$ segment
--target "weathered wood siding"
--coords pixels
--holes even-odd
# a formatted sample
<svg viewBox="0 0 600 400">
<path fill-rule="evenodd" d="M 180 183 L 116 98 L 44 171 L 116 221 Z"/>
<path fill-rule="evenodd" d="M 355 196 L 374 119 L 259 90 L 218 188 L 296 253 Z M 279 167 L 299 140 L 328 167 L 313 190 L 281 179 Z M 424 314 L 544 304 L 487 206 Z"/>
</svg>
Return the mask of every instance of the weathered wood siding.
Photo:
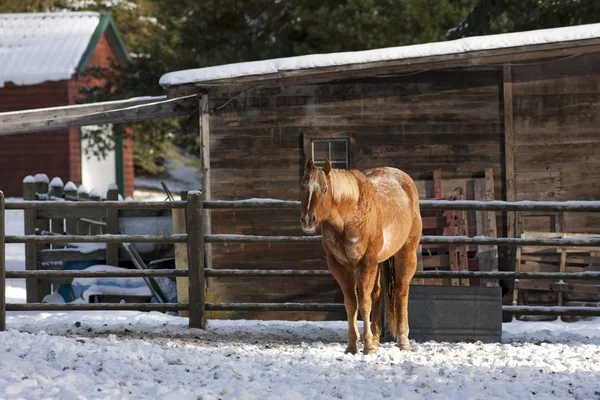
<svg viewBox="0 0 600 400">
<path fill-rule="evenodd" d="M 430 178 L 433 169 L 442 168 L 444 178 L 471 177 L 489 167 L 493 167 L 498 197 L 503 193 L 503 158 L 502 69 L 494 68 L 477 70 L 431 71 L 400 77 L 381 77 L 336 83 L 255 88 L 238 97 L 248 87 L 236 87 L 216 90 L 211 94 L 211 110 L 221 107 L 211 117 L 211 181 L 213 199 L 241 199 L 257 197 L 284 199 L 299 199 L 299 183 L 305 161 L 303 140 L 305 135 L 344 133 L 354 140 L 354 152 L 350 156 L 351 166 L 358 169 L 387 165 L 403 169 L 416 179 Z M 333 279 L 281 280 L 267 278 L 254 280 L 214 279 L 209 284 L 209 294 L 216 301 L 342 301 Z M 320 245 L 232 245 L 228 246 L 213 246 L 213 267 L 260 268 L 326 268 L 323 251 Z M 299 212 L 213 212 L 213 233 L 280 234 L 300 235 Z M 307 313 L 297 313 L 292 318 L 309 318 Z M 263 314 L 262 318 L 279 317 L 277 313 Z M 311 318 L 323 318 L 327 316 L 312 314 Z M 251 318 L 252 313 L 236 314 Z"/>
<path fill-rule="evenodd" d="M 517 200 L 600 200 L 600 158 L 596 155 L 600 140 L 600 54 L 594 53 L 525 66 L 513 66 L 514 127 L 515 131 L 515 188 Z M 600 232 L 600 215 L 572 213 L 564 216 L 563 230 L 569 232 Z M 525 217 L 525 230 L 549 230 L 553 224 L 550 217 Z"/>
</svg>

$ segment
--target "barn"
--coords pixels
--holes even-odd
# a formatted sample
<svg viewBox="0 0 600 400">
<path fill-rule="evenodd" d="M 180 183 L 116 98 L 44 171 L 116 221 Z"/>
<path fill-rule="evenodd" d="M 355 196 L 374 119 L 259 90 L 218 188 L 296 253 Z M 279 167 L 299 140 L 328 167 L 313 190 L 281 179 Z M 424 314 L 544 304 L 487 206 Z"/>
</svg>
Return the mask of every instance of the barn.
<svg viewBox="0 0 600 400">
<path fill-rule="evenodd" d="M 0 112 L 78 104 L 82 97 L 81 89 L 98 85 L 103 82 L 85 75 L 87 69 L 93 67 L 127 66 L 130 58 L 110 13 L 76 12 L 72 13 L 46 13 L 0 14 Z M 87 143 L 80 138 L 80 127 L 52 131 L 0 137 L 0 181 L 6 196 L 23 196 L 22 180 L 25 176 L 44 172 L 51 178 L 55 176 L 102 191 L 111 183 L 117 182 L 125 195 L 131 195 L 133 191 L 133 144 L 131 140 L 118 135 L 115 149 L 102 158 L 86 155 L 85 150 Z"/>
<path fill-rule="evenodd" d="M 338 168 L 366 169 L 387 164 L 404 170 L 417 180 L 431 179 L 433 170 L 440 170 L 444 178 L 469 180 L 490 168 L 493 173 L 493 198 L 505 200 L 595 200 L 600 198 L 600 173 L 596 167 L 596 147 L 600 142 L 600 24 L 460 39 L 455 41 L 327 55 L 312 55 L 212 67 L 168 73 L 160 80 L 171 96 L 201 94 L 200 120 L 205 197 L 215 200 L 258 198 L 297 199 L 304 163 L 312 156 L 318 163 L 329 157 Z M 323 279 L 289 280 L 222 280 L 209 282 L 208 298 L 217 301 L 341 301 L 335 282 Z M 212 245 L 212 268 L 326 268 L 321 246 L 299 245 Z M 299 235 L 299 212 L 212 212 L 212 233 L 274 234 Z M 517 236 L 524 230 L 598 232 L 600 223 L 596 214 L 496 215 L 498 236 Z M 512 269 L 510 253 L 499 248 L 499 269 Z M 315 318 L 299 312 L 294 318 Z"/>
</svg>

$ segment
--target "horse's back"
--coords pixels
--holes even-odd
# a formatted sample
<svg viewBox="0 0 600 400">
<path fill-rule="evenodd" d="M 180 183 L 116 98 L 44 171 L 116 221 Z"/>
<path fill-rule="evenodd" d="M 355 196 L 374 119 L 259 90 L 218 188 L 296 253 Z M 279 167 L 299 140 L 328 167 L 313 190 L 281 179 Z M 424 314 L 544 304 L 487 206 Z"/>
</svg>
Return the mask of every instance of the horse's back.
<svg viewBox="0 0 600 400">
<path fill-rule="evenodd" d="M 380 262 L 395 254 L 412 236 L 418 245 L 422 227 L 419 206 L 419 200 L 416 185 L 410 176 L 401 170 L 390 167 L 381 167 L 365 171 L 364 174 L 371 183 L 377 193 L 381 226 L 383 237 L 383 245 L 378 257 Z"/>
<path fill-rule="evenodd" d="M 390 201 L 397 205 L 401 205 L 406 201 L 408 206 L 412 208 L 416 206 L 418 212 L 418 206 L 419 202 L 417 189 L 415 184 L 411 177 L 403 171 L 396 168 L 388 167 L 380 167 L 364 171 L 364 174 L 374 187 L 384 202 Z"/>
</svg>

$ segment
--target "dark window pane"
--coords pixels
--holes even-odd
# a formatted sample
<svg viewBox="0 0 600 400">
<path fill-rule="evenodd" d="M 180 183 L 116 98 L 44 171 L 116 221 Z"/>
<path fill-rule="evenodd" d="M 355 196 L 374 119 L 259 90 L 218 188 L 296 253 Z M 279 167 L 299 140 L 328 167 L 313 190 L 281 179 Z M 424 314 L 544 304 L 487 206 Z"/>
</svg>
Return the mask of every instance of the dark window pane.
<svg viewBox="0 0 600 400">
<path fill-rule="evenodd" d="M 347 140 L 336 140 L 331 142 L 331 161 L 340 161 L 345 163 L 347 160 Z"/>
<path fill-rule="evenodd" d="M 315 163 L 319 162 L 323 162 L 327 159 L 329 158 L 329 142 L 327 141 L 317 141 L 313 142 L 313 155 Z"/>
</svg>

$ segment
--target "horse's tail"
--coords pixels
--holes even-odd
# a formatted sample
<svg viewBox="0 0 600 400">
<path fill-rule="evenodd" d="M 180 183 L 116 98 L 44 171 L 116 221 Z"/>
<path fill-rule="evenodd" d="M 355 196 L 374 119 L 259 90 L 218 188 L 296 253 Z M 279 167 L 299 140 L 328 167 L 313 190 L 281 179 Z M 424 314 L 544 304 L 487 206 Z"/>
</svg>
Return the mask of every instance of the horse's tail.
<svg viewBox="0 0 600 400">
<path fill-rule="evenodd" d="M 398 306 L 398 299 L 396 299 L 396 274 L 394 264 L 394 258 L 392 255 L 384 264 L 382 270 L 385 286 L 384 290 L 386 294 L 386 306 L 388 317 L 388 328 L 395 340 L 397 338 L 399 331 L 399 316 L 400 310 Z"/>
</svg>

